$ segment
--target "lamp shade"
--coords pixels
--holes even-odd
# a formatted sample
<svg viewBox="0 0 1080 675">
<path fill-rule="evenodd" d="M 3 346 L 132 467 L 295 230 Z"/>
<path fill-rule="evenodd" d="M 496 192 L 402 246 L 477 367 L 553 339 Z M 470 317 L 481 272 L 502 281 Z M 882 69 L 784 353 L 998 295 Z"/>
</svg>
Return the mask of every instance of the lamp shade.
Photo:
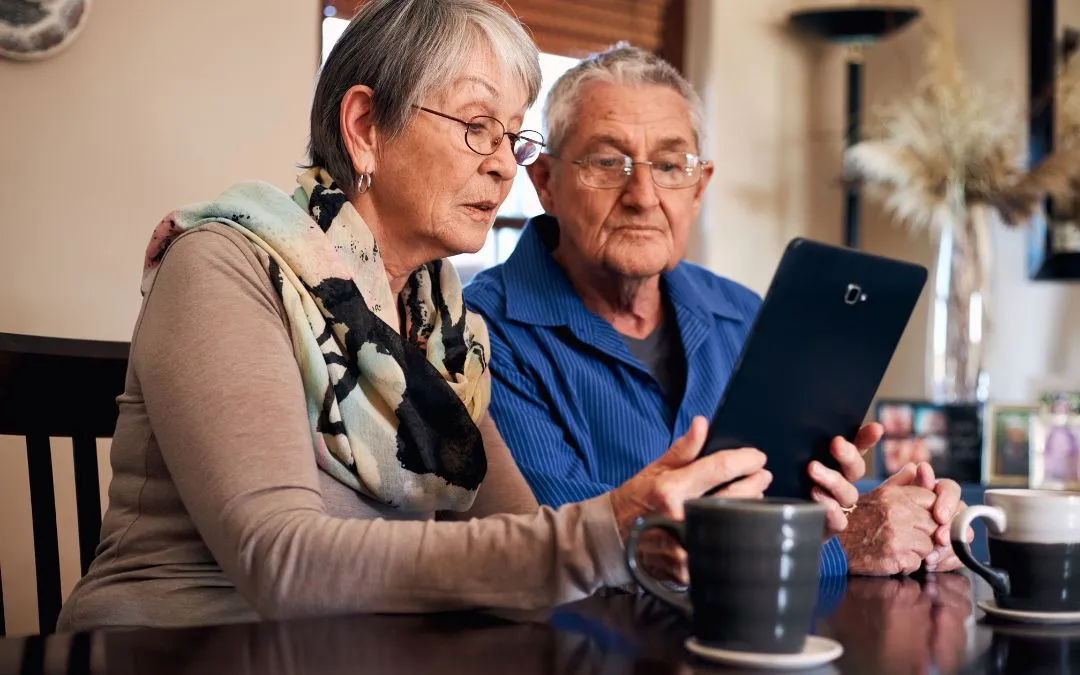
<svg viewBox="0 0 1080 675">
<path fill-rule="evenodd" d="M 793 12 L 790 16 L 790 21 L 799 28 L 836 43 L 872 43 L 900 29 L 919 15 L 919 9 L 912 5 L 897 6 L 893 5 L 849 5 L 817 8 Z"/>
</svg>

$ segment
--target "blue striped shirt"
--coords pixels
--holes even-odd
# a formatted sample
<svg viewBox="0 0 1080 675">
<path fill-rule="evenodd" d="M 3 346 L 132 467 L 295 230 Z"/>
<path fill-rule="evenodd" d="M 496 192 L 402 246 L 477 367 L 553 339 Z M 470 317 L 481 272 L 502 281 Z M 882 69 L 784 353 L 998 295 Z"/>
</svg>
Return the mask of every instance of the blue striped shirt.
<svg viewBox="0 0 1080 675">
<path fill-rule="evenodd" d="M 648 369 L 633 356 L 621 337 L 609 323 L 587 309 L 550 252 L 558 235 L 555 219 L 545 215 L 530 220 L 507 262 L 479 273 L 465 289 L 466 304 L 485 318 L 490 332 L 493 387 L 490 413 L 539 503 L 555 506 L 591 498 L 619 486 L 660 455 L 687 430 L 694 416 L 712 417 L 761 301 L 747 288 L 685 261 L 662 277 L 662 287 L 673 309 L 687 364 L 685 390 L 679 407 L 675 410 Z M 847 560 L 836 538 L 825 543 L 821 567 L 823 576 L 847 575 Z"/>
</svg>

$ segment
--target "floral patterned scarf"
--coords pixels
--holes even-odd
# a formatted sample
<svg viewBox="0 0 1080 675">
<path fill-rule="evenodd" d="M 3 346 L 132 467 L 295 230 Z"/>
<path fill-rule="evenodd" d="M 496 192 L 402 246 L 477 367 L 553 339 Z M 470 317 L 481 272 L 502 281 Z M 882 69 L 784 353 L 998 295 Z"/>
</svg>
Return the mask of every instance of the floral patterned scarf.
<svg viewBox="0 0 1080 675">
<path fill-rule="evenodd" d="M 459 276 L 447 260 L 437 260 L 416 268 L 398 298 L 393 297 L 378 245 L 368 227 L 325 170 L 314 168 L 301 174 L 293 197 L 261 181 L 235 185 L 213 202 L 191 205 L 168 214 L 156 228 L 146 253 L 143 292 L 147 293 L 169 244 L 184 232 L 212 222 L 235 228 L 268 255 L 268 274 L 285 310 L 297 363 L 302 376 L 317 463 L 327 473 L 354 490 L 391 507 L 411 511 L 462 510 L 469 508 L 486 473 L 486 457 L 477 423 L 485 413 L 490 398 L 489 345 L 484 320 L 464 307 Z"/>
</svg>

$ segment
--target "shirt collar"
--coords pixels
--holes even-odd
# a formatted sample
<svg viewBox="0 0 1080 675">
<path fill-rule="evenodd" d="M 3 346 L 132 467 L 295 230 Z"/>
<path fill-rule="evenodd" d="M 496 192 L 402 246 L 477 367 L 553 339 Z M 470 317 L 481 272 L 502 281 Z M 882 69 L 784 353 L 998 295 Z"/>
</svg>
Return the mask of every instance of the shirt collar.
<svg viewBox="0 0 1080 675">
<path fill-rule="evenodd" d="M 663 276 L 673 304 L 697 313 L 702 320 L 709 314 L 727 319 L 740 321 L 746 318 L 745 313 L 740 311 L 732 302 L 728 294 L 706 283 L 706 273 L 691 263 L 681 261 L 675 268 Z"/>
<path fill-rule="evenodd" d="M 554 217 L 544 214 L 528 220 L 522 233 L 512 253 L 503 265 L 503 275 L 506 293 L 506 309 L 508 318 L 519 322 L 549 326 L 568 325 L 587 316 L 588 312 L 569 280 L 550 252 L 558 242 L 558 222 Z"/>
<path fill-rule="evenodd" d="M 509 319 L 525 323 L 551 326 L 579 324 L 591 315 L 562 269 L 551 254 L 558 241 L 558 222 L 554 217 L 546 214 L 529 219 L 515 248 L 503 266 L 503 276 L 506 293 L 506 311 Z M 663 275 L 664 284 L 674 305 L 688 310 L 704 320 L 709 314 L 735 320 L 745 319 L 723 292 L 705 285 L 690 263 L 680 262 L 673 270 Z"/>
</svg>

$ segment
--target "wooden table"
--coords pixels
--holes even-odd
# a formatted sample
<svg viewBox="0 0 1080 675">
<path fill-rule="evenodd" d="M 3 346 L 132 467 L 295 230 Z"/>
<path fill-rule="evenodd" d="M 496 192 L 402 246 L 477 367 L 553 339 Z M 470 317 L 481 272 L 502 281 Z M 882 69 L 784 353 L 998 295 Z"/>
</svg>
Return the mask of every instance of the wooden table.
<svg viewBox="0 0 1080 675">
<path fill-rule="evenodd" d="M 690 628 L 686 619 L 649 597 L 610 593 L 546 612 L 459 613 L 421 616 L 353 616 L 188 629 L 104 631 L 88 634 L 0 640 L 0 673 L 100 673 L 142 675 L 198 674 L 263 675 L 483 674 L 600 673 L 739 673 L 696 659 L 682 647 Z M 989 624 L 975 606 L 974 597 L 985 597 L 988 589 L 965 574 L 931 575 L 922 580 L 851 578 L 845 584 L 823 592 L 814 631 L 842 642 L 846 653 L 832 665 L 800 673 L 930 674 L 935 673 L 1080 673 L 1080 627 L 1054 629 Z"/>
</svg>

